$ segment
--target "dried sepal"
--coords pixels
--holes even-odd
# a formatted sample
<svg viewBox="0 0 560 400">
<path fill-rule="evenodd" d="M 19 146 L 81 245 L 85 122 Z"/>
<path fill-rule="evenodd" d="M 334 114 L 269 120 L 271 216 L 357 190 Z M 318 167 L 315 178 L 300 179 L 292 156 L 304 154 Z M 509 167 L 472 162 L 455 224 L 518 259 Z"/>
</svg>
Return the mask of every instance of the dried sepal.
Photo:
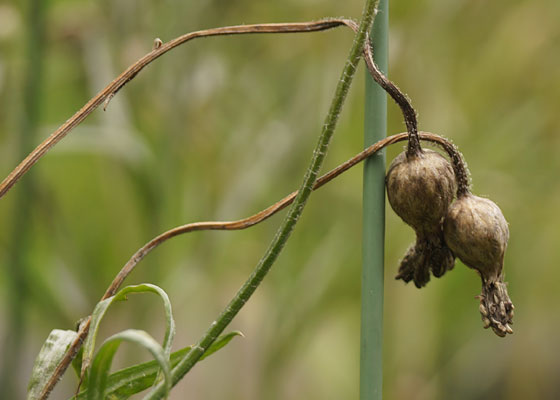
<svg viewBox="0 0 560 400">
<path fill-rule="evenodd" d="M 435 277 L 440 277 L 446 272 L 454 268 L 455 257 L 449 248 L 444 244 L 442 231 L 437 235 L 419 235 L 414 245 L 409 248 L 401 261 L 396 279 L 400 279 L 407 283 L 413 280 L 418 289 L 424 286 L 430 281 L 430 270 Z"/>
<path fill-rule="evenodd" d="M 482 293 L 479 297 L 480 301 L 479 309 L 485 328 L 491 327 L 497 335 L 503 337 L 514 332 L 510 325 L 513 324 L 514 306 L 510 299 L 504 282 L 498 281 L 496 282 L 487 282 L 483 284 Z"/>
</svg>

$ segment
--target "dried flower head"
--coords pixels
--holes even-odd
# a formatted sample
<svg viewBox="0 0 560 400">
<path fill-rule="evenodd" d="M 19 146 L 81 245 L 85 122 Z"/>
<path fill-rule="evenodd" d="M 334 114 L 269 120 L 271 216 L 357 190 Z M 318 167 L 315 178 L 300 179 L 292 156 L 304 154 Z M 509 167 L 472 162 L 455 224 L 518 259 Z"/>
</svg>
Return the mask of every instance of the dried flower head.
<svg viewBox="0 0 560 400">
<path fill-rule="evenodd" d="M 411 153 L 403 152 L 394 159 L 387 172 L 386 183 L 389 202 L 394 211 L 409 225 L 415 230 L 417 237 L 416 243 L 408 250 L 400 265 L 397 279 L 402 279 L 406 282 L 413 280 L 417 287 L 422 287 L 430 280 L 430 271 L 437 277 L 441 276 L 448 270 L 452 269 L 454 264 L 454 256 L 443 240 L 442 221 L 454 197 L 456 189 L 455 175 L 452 167 L 448 160 L 438 153 L 430 150 L 422 150 Z"/>
</svg>

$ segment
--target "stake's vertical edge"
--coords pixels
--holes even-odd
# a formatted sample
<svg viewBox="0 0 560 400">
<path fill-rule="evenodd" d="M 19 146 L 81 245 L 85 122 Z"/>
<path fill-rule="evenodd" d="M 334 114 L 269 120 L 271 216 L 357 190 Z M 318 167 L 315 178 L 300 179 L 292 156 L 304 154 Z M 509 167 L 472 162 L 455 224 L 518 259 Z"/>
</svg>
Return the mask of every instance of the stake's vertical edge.
<svg viewBox="0 0 560 400">
<path fill-rule="evenodd" d="M 384 275 L 385 191 L 384 181 L 385 173 L 385 150 L 365 160 L 363 180 L 363 242 L 361 334 L 360 357 L 360 400 L 382 400 L 382 391 L 383 370 L 382 363 Z M 365 103 L 364 142 L 366 147 L 386 136 L 387 126 L 387 96 L 385 91 L 374 82 L 368 72 L 366 78 Z M 388 0 L 380 0 L 378 11 L 371 34 L 375 61 L 383 73 L 387 74 L 388 62 Z"/>
</svg>

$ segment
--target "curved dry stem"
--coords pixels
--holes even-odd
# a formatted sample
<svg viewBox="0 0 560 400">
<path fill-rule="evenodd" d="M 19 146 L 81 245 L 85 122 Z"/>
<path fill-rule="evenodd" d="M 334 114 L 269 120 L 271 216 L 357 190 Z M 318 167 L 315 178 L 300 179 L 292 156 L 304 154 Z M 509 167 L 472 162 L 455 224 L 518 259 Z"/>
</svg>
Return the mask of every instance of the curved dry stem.
<svg viewBox="0 0 560 400">
<path fill-rule="evenodd" d="M 407 151 L 407 155 L 415 154 L 421 150 L 418 134 L 418 124 L 416 112 L 412 105 L 410 100 L 407 95 L 403 92 L 390 80 L 385 76 L 374 62 L 373 49 L 369 35 L 368 36 L 363 51 L 364 58 L 367 68 L 375 82 L 379 84 L 392 98 L 401 109 L 407 129 L 409 140 Z M 344 20 L 342 23 L 357 32 L 357 24 L 350 20 Z"/>
<path fill-rule="evenodd" d="M 293 202 L 298 192 L 294 191 L 279 201 L 258 213 L 243 219 L 232 221 L 215 221 L 191 223 L 173 228 L 159 235 L 147 243 L 137 251 L 122 268 L 106 291 L 101 300 L 105 299 L 115 294 L 127 277 L 141 260 L 145 258 L 151 251 L 166 241 L 179 235 L 195 231 L 210 230 L 242 230 L 253 226 L 267 219 L 288 206 Z M 337 167 L 317 179 L 312 190 L 316 190 L 377 152 L 388 146 L 409 139 L 408 131 L 387 137 L 372 145 Z M 91 319 L 91 315 L 80 325 L 77 336 L 58 366 L 53 375 L 53 388 L 79 350 L 89 330 Z M 427 132 L 419 132 L 418 135 L 420 139 L 434 143 L 445 149 L 451 149 L 449 141 L 441 136 Z"/>
<path fill-rule="evenodd" d="M 470 173 L 467 166 L 465 161 L 461 153 L 458 149 L 451 141 L 446 141 L 439 144 L 446 152 L 450 158 L 453 169 L 455 174 L 457 185 L 457 196 L 458 198 L 470 193 Z"/>
<path fill-rule="evenodd" d="M 372 48 L 369 39 L 364 49 L 364 58 L 367 67 L 374 80 L 389 94 L 401 109 L 409 137 L 408 147 L 407 148 L 407 155 L 417 154 L 421 149 L 418 134 L 417 124 L 418 125 L 416 113 L 408 97 L 391 81 L 380 71 L 374 61 Z"/>
<path fill-rule="evenodd" d="M 158 37 L 155 41 L 152 51 L 131 65 L 40 144 L 0 183 L 0 199 L 4 196 L 27 171 L 44 155 L 90 114 L 102 104 L 106 108 L 109 102 L 119 90 L 137 75 L 142 69 L 161 56 L 176 47 L 193 39 L 214 36 L 262 33 L 284 33 L 313 32 L 326 30 L 345 25 L 357 33 L 358 25 L 354 20 L 339 18 L 330 18 L 313 22 L 264 24 L 257 24 L 223 27 L 191 32 L 163 44 Z M 378 69 L 373 60 L 372 48 L 368 37 L 363 52 L 367 67 L 374 80 L 392 97 L 402 110 L 409 137 L 408 153 L 413 153 L 421 150 L 418 137 L 416 113 L 407 96 Z"/>
<path fill-rule="evenodd" d="M 216 221 L 192 223 L 176 227 L 159 235 L 147 243 L 132 256 L 112 282 L 102 299 L 107 298 L 115 294 L 125 279 L 140 261 L 155 248 L 164 242 L 176 236 L 193 231 L 210 230 L 239 230 L 248 228 L 262 222 L 291 204 L 299 192 L 294 191 L 274 204 L 256 214 L 246 218 L 234 221 Z M 368 147 L 347 161 L 317 179 L 312 190 L 316 190 L 375 153 L 392 144 L 408 139 L 410 133 L 406 132 L 393 135 L 385 138 Z M 451 158 L 462 160 L 462 156 L 453 144 L 441 136 L 428 132 L 417 133 L 420 139 L 437 144 L 446 151 Z M 460 162 L 459 167 L 466 168 Z"/>
<path fill-rule="evenodd" d="M 118 91 L 138 74 L 142 69 L 155 60 L 172 49 L 193 39 L 214 36 L 263 33 L 289 33 L 321 31 L 341 26 L 353 27 L 357 25 L 351 20 L 334 18 L 311 22 L 293 23 L 257 24 L 222 27 L 192 32 L 162 44 L 158 41 L 159 46 L 154 45 L 152 51 L 148 53 L 129 67 L 101 91 L 31 152 L 3 181 L 0 185 L 0 198 L 4 196 L 11 188 L 38 160 L 97 108 L 102 104 L 108 102 Z"/>
</svg>

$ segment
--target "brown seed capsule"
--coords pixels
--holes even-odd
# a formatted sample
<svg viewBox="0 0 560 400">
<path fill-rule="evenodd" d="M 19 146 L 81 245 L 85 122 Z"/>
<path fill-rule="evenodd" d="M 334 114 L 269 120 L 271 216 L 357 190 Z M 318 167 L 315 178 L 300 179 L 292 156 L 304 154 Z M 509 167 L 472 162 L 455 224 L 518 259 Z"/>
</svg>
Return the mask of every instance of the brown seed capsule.
<svg viewBox="0 0 560 400">
<path fill-rule="evenodd" d="M 392 162 L 387 172 L 386 183 L 389 202 L 396 213 L 409 225 L 415 230 L 417 237 L 415 245 L 410 248 L 401 262 L 397 279 L 402 279 L 406 282 L 413 280 L 417 287 L 422 287 L 430 280 L 430 269 L 435 277 L 440 277 L 448 270 L 452 269 L 454 264 L 454 256 L 443 240 L 442 221 L 454 197 L 456 189 L 455 176 L 451 164 L 439 153 L 429 150 L 423 150 L 413 154 L 401 153 Z"/>
<path fill-rule="evenodd" d="M 513 332 L 509 324 L 512 324 L 514 306 L 509 297 L 503 275 L 503 262 L 509 236 L 508 225 L 499 207 L 491 201 L 468 193 L 459 198 L 451 205 L 443 224 L 445 241 L 454 254 L 467 266 L 476 270 L 480 273 L 483 285 L 479 308 L 485 327 L 490 326 L 498 336 L 503 336 Z"/>
</svg>

